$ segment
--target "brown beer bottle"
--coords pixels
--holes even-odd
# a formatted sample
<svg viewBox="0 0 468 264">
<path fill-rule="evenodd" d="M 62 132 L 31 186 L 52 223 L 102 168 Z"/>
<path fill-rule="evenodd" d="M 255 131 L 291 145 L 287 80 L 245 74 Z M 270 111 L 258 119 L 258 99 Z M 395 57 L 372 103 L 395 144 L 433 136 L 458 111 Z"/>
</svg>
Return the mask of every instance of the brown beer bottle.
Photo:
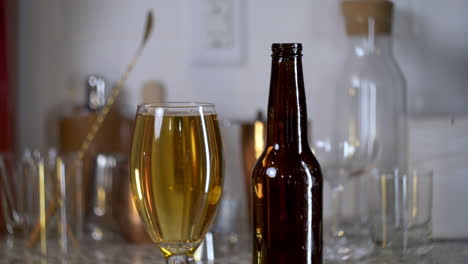
<svg viewBox="0 0 468 264">
<path fill-rule="evenodd" d="M 265 150 L 258 160 L 253 172 L 252 180 L 253 204 L 253 264 L 322 264 L 322 197 L 323 181 L 320 167 L 309 146 L 307 132 L 307 114 L 301 58 L 302 45 L 298 43 L 272 44 L 272 67 L 268 111 L 267 140 Z"/>
</svg>

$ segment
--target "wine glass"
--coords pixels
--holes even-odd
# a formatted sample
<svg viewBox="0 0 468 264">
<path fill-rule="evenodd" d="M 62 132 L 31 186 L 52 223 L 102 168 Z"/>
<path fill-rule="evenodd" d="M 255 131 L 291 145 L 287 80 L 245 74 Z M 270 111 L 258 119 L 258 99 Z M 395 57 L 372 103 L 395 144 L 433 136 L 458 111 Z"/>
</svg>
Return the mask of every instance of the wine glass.
<svg viewBox="0 0 468 264">
<path fill-rule="evenodd" d="M 160 249 L 168 264 L 184 264 L 193 262 L 193 255 L 204 238 L 214 219 L 220 202 L 223 190 L 223 165 L 222 145 L 218 121 L 214 105 L 207 103 L 157 103 L 139 105 L 137 111 L 131 153 L 130 167 L 131 171 L 131 183 L 134 200 L 138 211 L 152 240 Z"/>
<path fill-rule="evenodd" d="M 331 191 L 332 213 L 332 218 L 330 222 L 330 228 L 325 235 L 324 257 L 328 260 L 339 261 L 354 259 L 360 259 L 370 254 L 373 250 L 373 246 L 369 237 L 360 233 L 361 218 L 366 218 L 362 214 L 361 210 L 354 214 L 359 216 L 356 222 L 350 223 L 353 225 L 345 227 L 343 217 L 343 192 L 350 181 L 355 178 L 361 177 L 373 168 L 371 162 L 366 162 L 367 157 L 348 141 L 334 141 L 330 139 L 322 141 L 315 141 L 314 151 L 322 167 L 324 178 L 329 184 Z M 358 204 L 357 207 L 366 207 L 366 204 Z M 360 195 L 358 192 L 353 195 Z"/>
<path fill-rule="evenodd" d="M 345 187 L 353 178 L 360 177 L 370 171 L 377 155 L 378 146 L 376 136 L 375 109 L 371 94 L 366 87 L 359 87 L 356 92 L 345 89 L 337 89 L 334 98 L 337 106 L 331 119 L 331 128 L 327 136 L 315 141 L 313 147 L 324 173 L 324 178 L 331 188 L 332 208 L 331 230 L 325 235 L 324 257 L 329 260 L 340 260 L 359 259 L 371 253 L 373 247 L 371 241 L 368 237 L 359 237 L 359 234 L 351 235 L 349 228 L 344 228 L 342 213 L 343 192 Z M 338 88 L 350 87 L 343 85 Z M 357 206 L 364 206 L 362 203 Z"/>
</svg>

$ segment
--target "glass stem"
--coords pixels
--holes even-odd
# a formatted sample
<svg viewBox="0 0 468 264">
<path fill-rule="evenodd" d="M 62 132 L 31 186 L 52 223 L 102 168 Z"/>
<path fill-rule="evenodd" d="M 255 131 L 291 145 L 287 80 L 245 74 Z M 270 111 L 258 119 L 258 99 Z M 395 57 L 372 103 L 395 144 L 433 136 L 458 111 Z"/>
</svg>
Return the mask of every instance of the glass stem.
<svg viewBox="0 0 468 264">
<path fill-rule="evenodd" d="M 339 185 L 332 189 L 332 202 L 334 206 L 333 207 L 333 216 L 334 218 L 332 222 L 332 234 L 335 238 L 339 238 L 344 236 L 344 232 L 342 224 L 342 203 L 343 185 Z"/>
<path fill-rule="evenodd" d="M 166 264 L 190 264 L 194 263 L 193 259 L 191 256 L 183 255 L 173 255 L 166 258 Z"/>
</svg>

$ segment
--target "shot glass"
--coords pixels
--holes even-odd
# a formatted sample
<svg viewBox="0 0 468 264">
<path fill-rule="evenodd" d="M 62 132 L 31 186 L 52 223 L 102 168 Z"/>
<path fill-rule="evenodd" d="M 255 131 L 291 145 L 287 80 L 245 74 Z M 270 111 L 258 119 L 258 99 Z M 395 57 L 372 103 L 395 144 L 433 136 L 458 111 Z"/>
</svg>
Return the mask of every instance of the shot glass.
<svg viewBox="0 0 468 264">
<path fill-rule="evenodd" d="M 432 225 L 432 205 L 433 175 L 432 170 L 421 168 L 405 170 L 396 168 L 390 171 L 375 170 L 370 177 L 369 200 L 369 219 L 371 236 L 377 248 L 381 249 L 380 252 L 391 252 L 392 254 L 407 255 L 422 255 L 430 251 L 431 247 Z"/>
</svg>

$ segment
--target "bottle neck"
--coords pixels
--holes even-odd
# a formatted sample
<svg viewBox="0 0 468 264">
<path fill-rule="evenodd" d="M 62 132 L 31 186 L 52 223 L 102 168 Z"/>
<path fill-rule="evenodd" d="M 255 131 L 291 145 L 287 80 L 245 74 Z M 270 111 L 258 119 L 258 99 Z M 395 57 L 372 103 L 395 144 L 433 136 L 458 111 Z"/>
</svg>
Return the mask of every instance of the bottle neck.
<svg viewBox="0 0 468 264">
<path fill-rule="evenodd" d="M 370 56 L 386 56 L 393 57 L 391 37 L 390 35 L 374 35 L 376 36 L 368 35 L 364 35 L 362 36 L 353 36 L 349 37 L 349 44 L 350 50 L 349 54 L 354 57 L 362 58 Z"/>
<path fill-rule="evenodd" d="M 308 148 L 307 135 L 307 113 L 304 86 L 301 55 L 281 56 L 277 56 L 273 55 L 268 110 L 268 121 L 267 146 L 274 146 L 275 149 L 283 147 L 290 149 L 296 149 L 300 154 L 303 149 Z"/>
</svg>

